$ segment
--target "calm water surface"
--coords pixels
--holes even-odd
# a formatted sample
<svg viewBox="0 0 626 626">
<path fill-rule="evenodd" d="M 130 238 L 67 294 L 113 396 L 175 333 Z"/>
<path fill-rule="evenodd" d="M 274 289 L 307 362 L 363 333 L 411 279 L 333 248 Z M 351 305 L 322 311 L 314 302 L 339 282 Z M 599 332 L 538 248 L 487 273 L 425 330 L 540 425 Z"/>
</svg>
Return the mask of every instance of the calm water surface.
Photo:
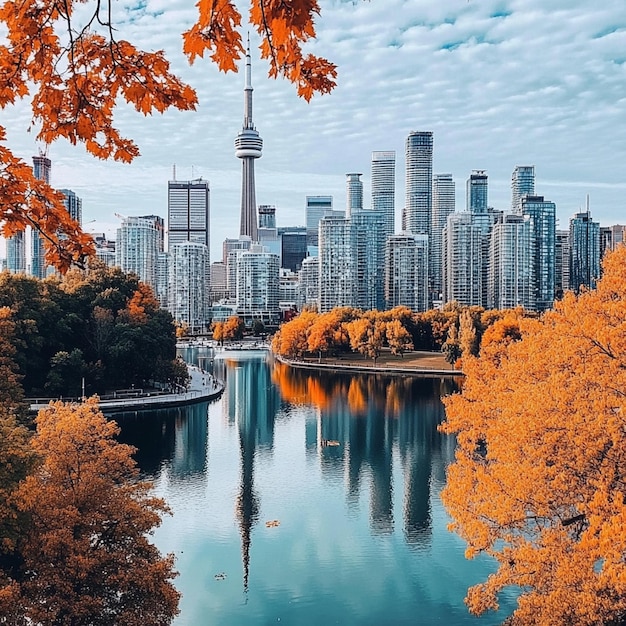
<svg viewBox="0 0 626 626">
<path fill-rule="evenodd" d="M 469 616 L 463 602 L 467 587 L 484 579 L 493 568 L 488 560 L 465 561 L 463 543 L 445 528 L 449 520 L 439 498 L 454 451 L 454 439 L 436 432 L 443 415 L 440 396 L 452 390 L 451 383 L 375 376 L 342 376 L 292 370 L 266 361 L 265 355 L 240 353 L 212 363 L 195 350 L 184 356 L 211 368 L 227 383 L 221 400 L 176 410 L 118 416 L 123 440 L 138 447 L 137 459 L 143 473 L 154 481 L 157 494 L 166 499 L 174 515 L 166 517 L 153 538 L 163 553 L 174 552 L 179 576 L 175 582 L 182 595 L 176 626 L 281 624 L 430 625 L 498 624 L 513 609 L 513 596 L 504 597 L 501 612 L 478 619 Z"/>
</svg>

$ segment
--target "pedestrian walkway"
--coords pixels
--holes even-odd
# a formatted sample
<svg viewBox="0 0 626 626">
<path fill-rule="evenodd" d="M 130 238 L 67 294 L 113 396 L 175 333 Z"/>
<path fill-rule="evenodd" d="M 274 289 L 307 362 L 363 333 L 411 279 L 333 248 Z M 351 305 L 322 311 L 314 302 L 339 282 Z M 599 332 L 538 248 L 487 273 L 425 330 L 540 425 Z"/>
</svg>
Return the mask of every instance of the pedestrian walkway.
<svg viewBox="0 0 626 626">
<path fill-rule="evenodd" d="M 211 374 L 196 366 L 187 364 L 190 380 L 186 390 L 175 393 L 163 393 L 157 392 L 139 393 L 133 397 L 100 399 L 99 406 L 103 413 L 107 414 L 125 411 L 133 411 L 172 407 L 207 401 L 217 398 L 224 392 L 224 383 L 214 378 Z M 34 398 L 30 400 L 29 411 L 35 413 L 55 399 L 48 398 Z"/>
</svg>

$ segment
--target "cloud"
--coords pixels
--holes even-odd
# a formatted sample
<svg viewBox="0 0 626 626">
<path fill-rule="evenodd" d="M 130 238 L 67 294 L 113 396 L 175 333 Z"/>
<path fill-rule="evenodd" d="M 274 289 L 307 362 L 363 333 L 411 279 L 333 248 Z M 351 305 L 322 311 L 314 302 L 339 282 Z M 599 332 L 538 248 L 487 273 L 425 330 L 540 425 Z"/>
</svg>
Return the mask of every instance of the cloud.
<svg viewBox="0 0 626 626">
<path fill-rule="evenodd" d="M 306 48 L 338 64 L 338 86 L 331 95 L 315 98 L 308 104 L 297 97 L 293 85 L 266 77 L 267 66 L 253 50 L 254 120 L 264 142 L 263 157 L 256 163 L 257 203 L 276 204 L 278 225 L 303 224 L 305 195 L 331 193 L 340 208 L 345 205 L 345 172 L 363 171 L 367 206 L 371 151 L 396 150 L 396 212 L 399 219 L 404 197 L 404 141 L 410 130 L 434 130 L 434 172 L 452 172 L 456 181 L 458 209 L 463 209 L 465 182 L 472 169 L 487 169 L 490 181 L 490 205 L 506 210 L 510 204 L 510 175 L 516 164 L 535 164 L 538 192 L 556 202 L 562 227 L 590 193 L 592 216 L 605 224 L 626 222 L 626 143 L 621 132 L 626 116 L 626 19 L 622 0 L 605 0 L 600 4 L 585 0 L 458 0 L 444 3 L 421 0 L 380 0 L 345 2 L 333 0 L 321 4 L 322 14 L 316 21 L 317 37 Z M 198 90 L 199 104 L 197 112 L 173 112 L 146 118 L 127 108 L 120 110 L 118 121 L 124 132 L 137 140 L 143 155 L 129 167 L 88 158 L 83 149 L 59 142 L 50 148 L 55 186 L 72 188 L 83 198 L 84 218 L 114 224 L 113 214 L 167 213 L 167 182 L 176 163 L 179 179 L 195 173 L 211 180 L 212 259 L 219 258 L 223 238 L 237 235 L 239 226 L 240 164 L 234 155 L 234 140 L 243 120 L 243 74 L 222 74 L 205 58 L 190 66 L 182 54 L 180 33 L 192 25 L 196 8 L 186 0 L 122 0 L 114 6 L 121 19 L 119 34 L 150 50 L 165 49 L 175 71 Z M 28 111 L 25 103 L 4 111 L 10 145 L 27 160 L 37 151 L 32 132 L 27 135 Z M 250 35 L 254 46 L 259 45 L 255 32 Z"/>
</svg>

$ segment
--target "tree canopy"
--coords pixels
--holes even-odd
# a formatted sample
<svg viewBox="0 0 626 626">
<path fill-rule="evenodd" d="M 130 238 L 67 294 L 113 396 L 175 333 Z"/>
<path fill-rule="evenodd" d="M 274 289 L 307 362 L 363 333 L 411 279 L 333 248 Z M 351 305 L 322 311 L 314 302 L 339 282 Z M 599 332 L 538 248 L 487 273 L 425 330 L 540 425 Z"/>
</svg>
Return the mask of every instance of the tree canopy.
<svg viewBox="0 0 626 626">
<path fill-rule="evenodd" d="M 60 138 L 82 146 L 97 158 L 129 162 L 139 155 L 139 148 L 132 139 L 123 136 L 116 121 L 117 107 L 126 102 L 145 115 L 170 109 L 194 110 L 197 104 L 196 92 L 172 73 L 163 51 L 142 51 L 130 42 L 116 38 L 115 17 L 117 9 L 113 0 L 5 0 L 0 6 L 0 20 L 6 32 L 5 41 L 0 47 L 0 109 L 26 98 L 31 99 L 32 123 L 38 140 L 47 145 Z M 46 262 L 64 271 L 93 252 L 93 243 L 63 207 L 63 196 L 44 181 L 36 179 L 31 167 L 5 146 L 6 129 L 0 125 L 0 231 L 6 238 L 30 226 L 42 234 L 46 251 Z M 315 34 L 314 19 L 321 13 L 317 0 L 250 0 L 249 22 L 261 37 L 261 56 L 268 60 L 270 77 L 284 76 L 297 86 L 298 95 L 309 100 L 315 92 L 328 94 L 335 85 L 336 67 L 326 59 L 305 53 L 303 47 Z M 237 62 L 245 52 L 240 28 L 242 17 L 233 0 L 200 0 L 197 4 L 197 21 L 182 35 L 184 52 L 191 63 L 206 53 L 221 71 L 237 71 Z"/>
<path fill-rule="evenodd" d="M 461 392 L 447 398 L 444 431 L 457 434 L 456 461 L 450 468 L 443 500 L 453 519 L 452 528 L 466 540 L 468 558 L 484 552 L 496 558 L 498 569 L 486 581 L 470 589 L 466 601 L 472 613 L 478 614 L 497 607 L 498 592 L 512 585 L 522 592 L 511 623 L 523 625 L 585 625 L 614 623 L 626 618 L 626 422 L 626 247 L 621 247 L 605 259 L 604 273 L 595 290 L 576 295 L 569 293 L 540 319 L 503 317 L 485 334 L 479 357 L 463 355 L 464 384 Z"/>
</svg>

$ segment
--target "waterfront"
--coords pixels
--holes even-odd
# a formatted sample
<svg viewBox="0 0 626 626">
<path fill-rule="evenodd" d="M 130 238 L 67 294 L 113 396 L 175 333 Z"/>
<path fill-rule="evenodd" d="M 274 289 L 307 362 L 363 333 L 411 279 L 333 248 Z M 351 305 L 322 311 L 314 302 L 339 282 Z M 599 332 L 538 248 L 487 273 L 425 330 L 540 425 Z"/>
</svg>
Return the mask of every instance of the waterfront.
<svg viewBox="0 0 626 626">
<path fill-rule="evenodd" d="M 342 376 L 300 371 L 266 361 L 266 354 L 231 354 L 214 362 L 215 373 L 226 381 L 226 391 L 218 401 L 170 410 L 119 416 L 123 440 L 138 446 L 137 459 L 144 474 L 154 480 L 157 494 L 165 498 L 174 512 L 154 534 L 161 551 L 175 553 L 180 574 L 175 583 L 183 594 L 177 626 L 216 624 L 488 624 L 499 624 L 512 607 L 513 596 L 504 598 L 502 613 L 477 620 L 469 615 L 462 601 L 468 586 L 484 579 L 493 567 L 487 560 L 465 561 L 463 543 L 446 529 L 448 519 L 439 499 L 446 467 L 454 455 L 454 440 L 436 431 L 443 414 L 439 395 L 453 390 L 451 381 L 375 376 Z M 197 362 L 198 353 L 184 355 Z"/>
</svg>

